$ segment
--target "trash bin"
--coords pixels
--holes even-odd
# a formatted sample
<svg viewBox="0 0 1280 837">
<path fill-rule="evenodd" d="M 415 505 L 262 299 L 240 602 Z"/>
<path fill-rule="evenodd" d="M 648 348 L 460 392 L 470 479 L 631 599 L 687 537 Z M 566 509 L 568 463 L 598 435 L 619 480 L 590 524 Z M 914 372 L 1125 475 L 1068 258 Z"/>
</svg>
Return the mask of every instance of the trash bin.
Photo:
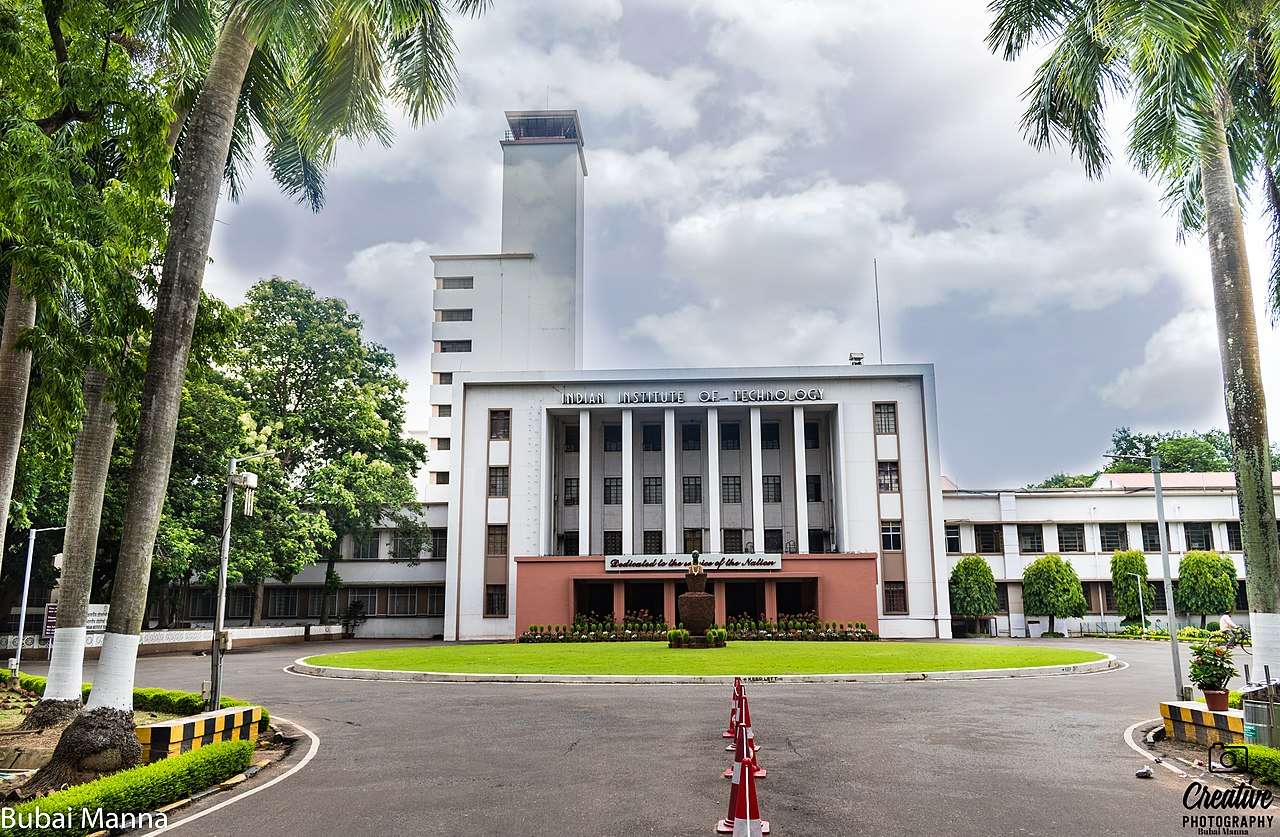
<svg viewBox="0 0 1280 837">
<path fill-rule="evenodd" d="M 1275 735 L 1268 703 L 1264 701 L 1252 700 L 1242 700 L 1244 731 L 1244 739 L 1246 744 L 1258 744 L 1274 748 L 1278 742 Z"/>
</svg>

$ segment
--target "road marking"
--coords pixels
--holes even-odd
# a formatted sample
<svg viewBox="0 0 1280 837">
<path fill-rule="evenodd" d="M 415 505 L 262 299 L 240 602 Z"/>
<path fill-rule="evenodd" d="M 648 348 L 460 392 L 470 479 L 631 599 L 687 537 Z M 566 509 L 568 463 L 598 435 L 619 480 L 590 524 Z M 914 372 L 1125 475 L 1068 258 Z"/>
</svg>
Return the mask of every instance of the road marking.
<svg viewBox="0 0 1280 837">
<path fill-rule="evenodd" d="M 180 826 L 194 821 L 230 805 L 239 802 L 288 778 L 305 767 L 319 751 L 320 739 L 314 733 L 298 724 L 276 715 L 277 720 L 291 724 L 306 734 L 310 740 L 310 749 L 300 762 L 284 773 L 263 784 L 248 790 L 209 808 L 179 820 L 171 822 L 166 826 L 146 833 L 148 837 L 165 833 Z"/>
<path fill-rule="evenodd" d="M 1156 755 L 1135 743 L 1132 739 L 1132 735 L 1138 728 L 1155 723 L 1162 722 L 1161 717 L 1134 723 L 1124 732 L 1124 739 L 1127 745 L 1139 753 L 1146 761 L 1157 764 L 1180 776 L 1187 771 L 1171 765 L 1165 761 L 1154 762 Z"/>
</svg>

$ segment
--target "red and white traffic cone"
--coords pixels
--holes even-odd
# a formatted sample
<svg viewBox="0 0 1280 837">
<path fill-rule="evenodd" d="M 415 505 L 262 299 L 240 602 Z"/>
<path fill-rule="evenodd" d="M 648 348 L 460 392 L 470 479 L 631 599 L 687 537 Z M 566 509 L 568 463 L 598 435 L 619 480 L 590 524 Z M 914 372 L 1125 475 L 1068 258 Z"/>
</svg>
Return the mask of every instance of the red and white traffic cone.
<svg viewBox="0 0 1280 837">
<path fill-rule="evenodd" d="M 754 759 L 749 755 L 744 755 L 741 760 L 736 760 L 729 772 L 731 783 L 728 807 L 726 818 L 720 821 L 715 828 L 718 834 L 735 834 L 735 819 L 738 809 L 739 799 L 742 792 L 742 780 L 744 775 L 749 775 L 752 782 L 754 782 L 754 767 L 749 771 L 744 771 L 743 764 L 755 765 Z M 749 746 L 746 742 L 745 729 L 740 727 L 740 734 L 737 740 L 744 748 L 744 753 Z M 762 834 L 769 834 L 769 822 L 762 822 Z"/>
<path fill-rule="evenodd" d="M 727 729 L 722 735 L 722 737 L 732 739 L 736 737 L 736 730 L 738 721 L 739 703 L 742 692 L 741 677 L 735 677 L 729 724 Z M 725 749 L 732 749 L 732 743 L 731 745 Z"/>
<path fill-rule="evenodd" d="M 751 720 L 749 709 L 749 702 L 744 691 L 741 703 L 740 726 L 745 729 L 745 737 L 748 745 L 745 754 L 751 756 L 756 763 L 754 778 L 763 778 L 767 775 L 767 771 L 758 765 L 758 751 L 760 747 L 755 735 Z"/>
<path fill-rule="evenodd" d="M 752 776 L 756 766 L 753 758 L 749 756 L 742 764 L 741 780 L 737 797 L 731 834 L 735 837 L 761 837 L 769 832 L 769 822 L 762 820 L 757 797 L 755 780 Z"/>
<path fill-rule="evenodd" d="M 735 772 L 748 757 L 752 758 L 754 763 L 755 749 L 750 729 L 744 724 L 739 724 L 738 736 L 735 740 L 735 746 L 734 765 L 724 771 L 723 777 L 732 778 Z M 756 764 L 754 778 L 764 778 L 768 772 Z"/>
</svg>

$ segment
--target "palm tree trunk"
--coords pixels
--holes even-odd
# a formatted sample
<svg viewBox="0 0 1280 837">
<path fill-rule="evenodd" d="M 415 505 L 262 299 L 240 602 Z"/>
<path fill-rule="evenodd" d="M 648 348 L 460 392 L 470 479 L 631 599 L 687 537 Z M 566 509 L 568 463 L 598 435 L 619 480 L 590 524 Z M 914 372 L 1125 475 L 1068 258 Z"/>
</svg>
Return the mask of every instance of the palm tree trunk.
<svg viewBox="0 0 1280 837">
<path fill-rule="evenodd" d="M 72 719 L 80 710 L 87 617 L 104 495 L 116 430 L 115 405 L 106 398 L 107 376 L 98 369 L 90 368 L 84 378 L 85 415 L 75 443 L 57 619 L 47 681 L 41 701 L 22 724 L 22 729 L 38 729 L 61 725 Z"/>
<path fill-rule="evenodd" d="M 138 429 L 109 618 L 93 687 L 86 709 L 65 729 L 50 763 L 24 785 L 24 791 L 57 786 L 88 771 L 114 771 L 140 762 L 141 749 L 133 730 L 133 687 L 138 644 L 146 608 L 153 549 L 167 487 L 182 391 L 218 199 L 240 92 L 255 48 L 238 16 L 230 16 L 223 25 L 202 90 L 189 118 L 181 173 L 177 183 L 145 375 Z"/>
<path fill-rule="evenodd" d="M 5 306 L 3 328 L 0 338 L 0 408 L 0 561 L 3 557 L 5 532 L 7 527 L 22 433 L 31 368 L 31 353 L 16 349 L 16 341 L 35 324 L 37 306 L 35 300 L 20 287 L 17 280 L 21 272 L 15 264 L 11 267 L 8 298 Z"/>
<path fill-rule="evenodd" d="M 262 613 L 264 605 L 265 593 L 265 580 L 259 580 L 254 583 L 251 596 L 252 596 L 249 625 L 254 627 L 262 625 Z"/>
<path fill-rule="evenodd" d="M 1280 545 L 1277 535 L 1265 397 L 1260 368 L 1256 324 L 1242 218 L 1221 113 L 1217 113 L 1217 140 L 1202 152 L 1201 166 L 1215 305 L 1229 434 L 1232 442 L 1246 569 L 1255 671 L 1267 664 L 1280 671 Z"/>
</svg>

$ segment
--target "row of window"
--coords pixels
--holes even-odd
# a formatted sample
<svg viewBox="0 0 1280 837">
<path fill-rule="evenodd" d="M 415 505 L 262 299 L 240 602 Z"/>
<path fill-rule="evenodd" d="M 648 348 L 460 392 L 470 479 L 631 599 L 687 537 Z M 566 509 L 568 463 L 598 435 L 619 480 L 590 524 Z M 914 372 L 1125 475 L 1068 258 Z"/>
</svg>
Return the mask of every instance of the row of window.
<svg viewBox="0 0 1280 837">
<path fill-rule="evenodd" d="M 1003 524 L 974 524 L 975 551 L 980 554 L 1002 554 L 1004 550 Z M 1060 523 L 1055 525 L 1058 538 L 1058 553 L 1086 553 L 1085 523 Z M 1128 524 L 1120 523 L 1099 523 L 1099 551 L 1103 553 L 1129 550 Z M 1214 550 L 1214 524 L 1210 522 L 1187 522 L 1182 524 L 1187 550 Z M 1045 553 L 1044 530 L 1045 524 L 1017 524 L 1018 549 L 1021 554 Z M 1141 522 L 1142 549 L 1146 552 L 1159 552 L 1161 548 L 1158 524 L 1153 522 Z M 1242 551 L 1243 547 L 1240 525 L 1238 521 L 1226 521 L 1225 526 L 1227 537 L 1226 551 Z M 959 525 L 946 525 L 946 544 L 949 555 L 962 553 Z"/>
<path fill-rule="evenodd" d="M 380 610 L 378 600 L 378 587 L 345 587 L 348 605 L 357 602 L 362 603 L 368 616 L 417 616 L 440 617 L 444 615 L 445 589 L 443 584 L 425 587 L 425 595 L 420 597 L 418 587 L 386 587 L 386 606 Z M 323 608 L 324 588 L 266 588 L 265 616 L 272 619 L 300 617 L 300 593 L 305 593 L 307 618 L 321 618 Z M 252 604 L 252 591 L 246 588 L 230 588 L 227 593 L 227 617 L 231 619 L 249 618 Z M 214 618 L 215 598 L 212 590 L 192 591 L 189 607 L 189 619 L 210 619 Z"/>
<path fill-rule="evenodd" d="M 375 534 L 370 540 L 364 542 L 356 541 L 353 550 L 352 560 L 378 560 L 382 557 L 380 553 L 381 538 Z M 442 527 L 431 530 L 430 539 L 426 546 L 428 550 L 427 560 L 443 560 L 446 554 L 447 542 L 447 531 Z M 408 538 L 393 534 L 391 543 L 387 557 L 392 560 L 404 560 L 418 558 L 421 553 L 413 552 L 413 548 Z"/>
<path fill-rule="evenodd" d="M 740 475 L 721 476 L 721 502 L 725 504 L 742 504 L 742 480 Z M 659 476 L 642 477 L 642 504 L 661 504 L 663 500 L 663 478 Z M 781 475 L 762 475 L 761 497 L 764 503 L 781 503 L 783 499 Z M 682 481 L 682 502 L 686 504 L 699 504 L 703 502 L 702 476 L 683 476 Z M 623 501 L 623 479 L 619 477 L 605 477 L 603 485 L 603 505 L 620 505 Z M 580 498 L 580 480 L 576 476 L 564 479 L 563 501 L 566 506 L 578 505 Z M 807 502 L 822 502 L 822 475 L 806 475 L 806 492 Z M 490 496 L 506 497 L 504 481 L 502 494 L 494 494 L 493 468 L 491 468 Z"/>
<path fill-rule="evenodd" d="M 753 543 L 744 539 L 744 529 L 722 529 L 722 552 L 726 554 L 741 554 L 754 551 Z M 779 553 L 785 550 L 794 551 L 797 546 L 793 540 L 789 545 L 784 540 L 783 529 L 764 529 L 764 552 Z M 642 534 L 643 554 L 654 555 L 665 554 L 664 530 L 644 530 Z M 623 555 L 623 532 L 619 530 L 604 530 L 603 535 L 603 555 Z M 695 550 L 703 551 L 703 529 L 683 529 L 683 553 L 688 554 Z M 575 530 L 564 531 L 561 555 L 578 555 L 580 546 L 579 532 Z M 820 553 L 826 550 L 826 532 L 820 529 L 814 529 L 809 531 L 810 553 Z"/>
<path fill-rule="evenodd" d="M 642 451 L 659 452 L 663 450 L 663 426 L 659 424 L 642 424 L 641 429 Z M 698 451 L 702 449 L 702 425 L 695 423 L 683 423 L 681 427 L 681 449 L 685 451 Z M 741 450 L 741 423 L 720 423 L 720 450 Z M 780 422 L 764 422 L 761 426 L 761 448 L 765 450 L 780 450 L 781 442 Z M 607 452 L 617 452 L 622 450 L 622 426 L 618 424 L 605 424 L 603 428 L 603 449 Z M 563 452 L 580 452 L 580 425 L 567 425 L 564 429 Z M 804 426 L 805 449 L 820 449 L 820 432 L 818 422 L 806 422 Z"/>
</svg>

